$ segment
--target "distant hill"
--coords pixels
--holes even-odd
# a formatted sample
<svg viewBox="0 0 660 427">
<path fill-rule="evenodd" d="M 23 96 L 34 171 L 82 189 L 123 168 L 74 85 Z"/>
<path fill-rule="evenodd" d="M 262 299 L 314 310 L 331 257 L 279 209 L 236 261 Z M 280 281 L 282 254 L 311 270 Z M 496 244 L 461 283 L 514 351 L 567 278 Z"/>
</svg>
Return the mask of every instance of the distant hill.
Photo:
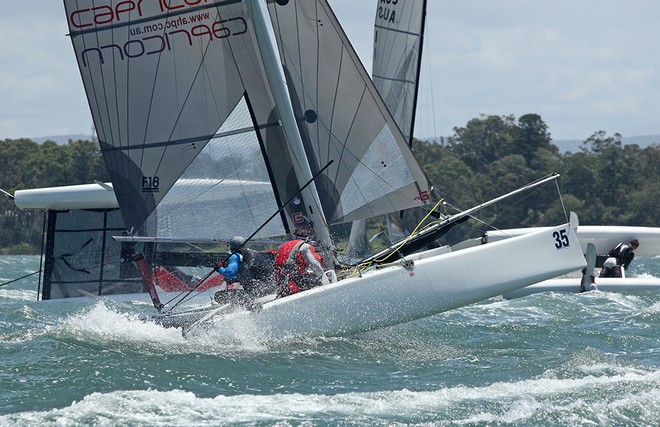
<svg viewBox="0 0 660 427">
<path fill-rule="evenodd" d="M 625 145 L 636 144 L 643 148 L 647 147 L 654 144 L 660 144 L 660 135 L 647 135 L 645 136 L 641 136 L 623 137 L 621 142 Z M 551 142 L 559 148 L 562 153 L 570 152 L 573 153 L 579 152 L 582 145 L 583 140 L 557 140 Z"/>
<path fill-rule="evenodd" d="M 60 145 L 66 145 L 69 140 L 92 140 L 94 135 L 74 134 L 72 135 L 64 135 L 54 136 L 40 137 L 36 137 L 30 138 L 34 141 L 40 144 L 48 140 L 53 141 Z"/>
<path fill-rule="evenodd" d="M 643 136 L 622 137 L 622 143 L 625 145 L 632 144 L 636 144 L 643 148 L 647 147 L 654 144 L 660 144 L 660 135 L 647 135 Z M 553 140 L 552 143 L 559 148 L 560 153 L 565 153 L 569 152 L 574 153 L 579 152 L 584 140 L 574 139 L 576 140 Z M 434 141 L 436 138 L 423 138 L 424 141 Z"/>
</svg>

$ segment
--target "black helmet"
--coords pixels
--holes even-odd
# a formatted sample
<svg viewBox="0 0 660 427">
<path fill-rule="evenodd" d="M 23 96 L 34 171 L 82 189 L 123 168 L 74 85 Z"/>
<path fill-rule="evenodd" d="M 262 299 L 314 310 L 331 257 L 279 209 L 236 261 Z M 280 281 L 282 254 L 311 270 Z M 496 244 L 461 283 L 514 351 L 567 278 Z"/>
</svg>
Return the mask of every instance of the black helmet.
<svg viewBox="0 0 660 427">
<path fill-rule="evenodd" d="M 229 247 L 231 251 L 236 251 L 241 249 L 244 246 L 246 239 L 240 236 L 234 236 L 229 242 Z"/>
</svg>

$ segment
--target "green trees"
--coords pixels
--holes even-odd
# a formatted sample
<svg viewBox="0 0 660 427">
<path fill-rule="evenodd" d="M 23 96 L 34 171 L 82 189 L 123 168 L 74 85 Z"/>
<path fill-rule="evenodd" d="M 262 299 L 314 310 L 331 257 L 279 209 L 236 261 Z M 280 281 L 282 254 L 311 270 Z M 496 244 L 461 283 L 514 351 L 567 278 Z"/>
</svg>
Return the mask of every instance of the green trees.
<svg viewBox="0 0 660 427">
<path fill-rule="evenodd" d="M 547 126 L 538 114 L 525 114 L 516 121 L 514 116 L 484 116 L 470 120 L 465 127 L 455 128 L 447 144 L 421 143 L 414 144 L 414 151 L 431 179 L 452 204 L 465 208 L 498 196 L 548 174 L 558 173 L 562 175 L 559 182 L 565 208 L 577 212 L 583 224 L 657 226 L 660 221 L 659 197 L 660 169 L 660 146 L 656 145 L 642 149 L 636 145 L 621 145 L 621 135 L 608 136 L 602 131 L 596 132 L 583 142 L 580 152 L 563 154 L 553 145 Z M 483 214 L 486 220 L 496 222 L 498 227 L 519 227 L 549 225 L 566 220 L 554 187 L 535 193 L 521 201 L 514 201 L 500 210 Z"/>
<path fill-rule="evenodd" d="M 636 145 L 623 145 L 619 133 L 609 136 L 601 130 L 585 139 L 578 153 L 559 153 L 542 118 L 536 114 L 526 114 L 517 119 L 513 116 L 481 116 L 454 130 L 454 135 L 439 143 L 415 141 L 413 151 L 441 195 L 445 196 L 448 203 L 459 209 L 465 209 L 498 196 L 551 173 L 561 173 L 559 184 L 563 198 L 563 206 L 559 203 L 555 185 L 550 185 L 519 200 L 507 201 L 505 205 L 481 212 L 480 217 L 502 228 L 550 225 L 565 221 L 564 209 L 576 211 L 582 224 L 658 226 L 660 220 L 660 146 L 654 145 L 643 149 Z M 96 180 L 110 181 L 96 142 L 77 140 L 62 146 L 50 141 L 39 144 L 28 139 L 0 140 L 0 188 L 12 193 L 20 189 L 92 183 Z M 0 253 L 39 252 L 43 215 L 39 212 L 19 211 L 8 198 L 0 196 Z"/>
<path fill-rule="evenodd" d="M 42 144 L 26 139 L 9 140 L 0 141 L 0 163 L 2 170 L 0 177 L 0 188 L 12 194 L 17 190 L 33 188 L 91 183 L 95 180 L 109 181 L 109 177 L 102 160 L 97 143 L 90 141 L 72 140 L 66 145 L 59 145 L 52 141 L 47 141 Z M 40 249 L 43 214 L 39 212 L 18 210 L 8 198 L 0 196 L 0 250 L 4 253 L 34 253 Z"/>
</svg>

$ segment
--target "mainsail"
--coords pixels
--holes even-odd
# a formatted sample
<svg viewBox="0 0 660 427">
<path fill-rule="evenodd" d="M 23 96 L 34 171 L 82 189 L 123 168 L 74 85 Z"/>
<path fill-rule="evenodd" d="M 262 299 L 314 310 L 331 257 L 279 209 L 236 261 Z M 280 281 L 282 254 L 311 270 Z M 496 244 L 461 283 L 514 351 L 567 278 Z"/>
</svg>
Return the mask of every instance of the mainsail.
<svg viewBox="0 0 660 427">
<path fill-rule="evenodd" d="M 286 74 L 290 92 L 312 170 L 318 170 L 332 159 L 336 160 L 317 185 L 326 217 L 330 223 L 340 223 L 384 214 L 429 203 L 432 185 L 407 146 L 404 138 L 326 1 L 315 1 L 290 1 L 285 6 L 272 2 L 269 7 L 282 62 Z"/>
<path fill-rule="evenodd" d="M 115 1 L 105 6 L 94 0 L 64 0 L 71 36 L 103 153 L 126 225 L 134 235 L 196 240 L 225 239 L 236 233 L 248 235 L 302 187 L 289 135 L 283 129 L 283 108 L 292 108 L 312 174 L 332 163 L 315 181 L 324 215 L 314 226 L 346 222 L 429 203 L 432 186 L 407 147 L 406 141 L 377 92 L 326 1 L 290 1 L 284 5 L 270 3 L 270 13 L 291 101 L 289 107 L 276 103 L 264 54 L 266 42 L 255 27 L 256 3 L 233 0 L 192 0 L 177 3 L 158 1 Z M 280 220 L 263 228 L 258 237 L 284 235 L 298 225 L 314 221 L 314 204 L 306 200 L 286 207 Z"/>
<path fill-rule="evenodd" d="M 104 6 L 93 0 L 65 0 L 70 33 L 103 153 L 127 227 L 136 235 L 201 240 L 230 238 L 232 233 L 248 233 L 256 229 L 268 215 L 277 210 L 280 199 L 297 190 L 297 184 L 283 181 L 278 199 L 263 152 L 281 152 L 282 140 L 275 106 L 265 81 L 251 24 L 241 1 L 190 1 L 180 5 L 157 1 L 142 2 L 120 1 Z M 291 227 L 287 221 L 281 222 L 263 230 L 260 236 L 283 235 Z M 284 153 L 272 156 L 282 166 L 289 162 Z M 286 165 L 279 173 L 286 179 Z"/>
</svg>

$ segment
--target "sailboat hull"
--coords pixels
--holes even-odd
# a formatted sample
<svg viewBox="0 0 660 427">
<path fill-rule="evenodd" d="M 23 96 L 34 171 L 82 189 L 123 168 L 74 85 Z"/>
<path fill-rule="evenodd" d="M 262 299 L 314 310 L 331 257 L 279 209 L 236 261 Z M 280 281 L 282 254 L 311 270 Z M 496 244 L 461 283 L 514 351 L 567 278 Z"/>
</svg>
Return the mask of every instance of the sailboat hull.
<svg viewBox="0 0 660 427">
<path fill-rule="evenodd" d="M 470 304 L 524 287 L 587 266 L 575 234 L 570 224 L 490 244 L 449 253 L 437 249 L 416 254 L 401 262 L 364 272 L 358 277 L 349 278 L 294 295 L 265 303 L 259 312 L 240 310 L 223 314 L 223 309 L 219 309 L 217 315 L 209 315 L 189 328 L 188 333 L 213 328 L 239 329 L 249 325 L 269 336 L 295 335 L 312 336 L 336 336 L 371 330 L 411 321 Z M 557 236 L 561 236 L 565 244 L 558 248 Z"/>
<path fill-rule="evenodd" d="M 620 293 L 642 292 L 649 291 L 660 291 L 660 278 L 651 277 L 635 278 L 600 278 L 596 277 L 596 284 L 598 291 Z M 575 293 L 580 293 L 580 278 L 558 278 L 552 279 L 510 292 L 503 294 L 504 298 L 511 299 L 523 297 L 544 292 Z"/>
</svg>

